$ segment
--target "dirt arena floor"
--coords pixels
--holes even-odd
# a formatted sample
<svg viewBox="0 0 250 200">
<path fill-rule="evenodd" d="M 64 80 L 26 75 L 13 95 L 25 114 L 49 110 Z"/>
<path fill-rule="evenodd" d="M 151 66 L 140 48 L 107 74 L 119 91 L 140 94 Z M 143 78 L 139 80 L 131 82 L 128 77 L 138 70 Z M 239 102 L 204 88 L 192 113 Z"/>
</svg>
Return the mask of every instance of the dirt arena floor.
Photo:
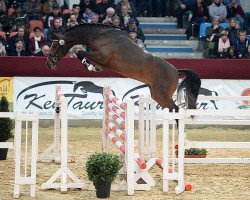
<svg viewBox="0 0 250 200">
<path fill-rule="evenodd" d="M 134 196 L 127 196 L 126 191 L 119 192 L 111 191 L 110 200 L 163 200 L 167 199 L 196 200 L 250 200 L 250 164 L 185 164 L 185 177 L 193 186 L 193 191 L 187 191 L 179 195 L 174 194 L 175 182 L 171 183 L 169 193 L 162 193 L 162 170 L 156 165 L 150 172 L 157 183 L 155 187 L 150 191 L 136 191 Z M 40 189 L 41 184 L 47 181 L 58 169 L 59 165 L 52 163 L 37 163 L 37 190 L 35 199 L 39 200 L 89 200 L 96 199 L 96 195 L 92 184 L 87 178 L 85 168 L 85 162 L 90 154 L 101 151 L 101 128 L 69 128 L 69 150 L 70 154 L 74 155 L 76 159 L 76 163 L 69 163 L 70 170 L 77 175 L 77 177 L 87 185 L 87 190 L 82 190 L 70 191 L 66 194 L 61 194 L 60 191 L 54 190 L 44 191 Z M 206 128 L 202 129 L 191 129 L 187 131 L 189 138 L 193 140 L 250 141 L 250 134 L 249 129 L 241 130 L 231 129 Z M 10 150 L 6 161 L 0 161 L 0 200 L 8 200 L 12 199 L 14 180 L 14 151 Z M 250 150 L 230 150 L 222 149 L 216 150 L 208 149 L 208 157 L 250 157 Z M 39 128 L 39 155 L 52 143 L 53 133 L 53 128 Z M 28 187 L 22 186 L 20 200 L 27 200 L 34 199 L 29 197 Z M 161 145 L 162 137 L 161 133 L 162 129 L 157 129 L 157 138 L 159 155 L 161 158 Z M 115 148 L 111 148 L 111 152 L 117 152 Z"/>
</svg>

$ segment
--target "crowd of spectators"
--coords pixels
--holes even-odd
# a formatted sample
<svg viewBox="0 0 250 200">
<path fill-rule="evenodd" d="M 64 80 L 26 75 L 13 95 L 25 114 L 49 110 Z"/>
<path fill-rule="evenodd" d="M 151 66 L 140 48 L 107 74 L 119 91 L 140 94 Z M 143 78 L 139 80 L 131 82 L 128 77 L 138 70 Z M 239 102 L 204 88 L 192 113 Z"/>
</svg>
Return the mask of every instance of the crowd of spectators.
<svg viewBox="0 0 250 200">
<path fill-rule="evenodd" d="M 0 56 L 25 56 L 29 55 L 34 56 L 47 56 L 49 52 L 52 41 L 52 33 L 62 33 L 66 30 L 82 23 L 87 23 L 111 25 L 123 29 L 128 32 L 132 40 L 145 51 L 144 43 L 145 39 L 144 34 L 139 25 L 137 17 L 148 16 L 146 17 L 159 16 L 163 16 L 176 17 L 178 28 L 186 28 L 187 39 L 197 39 L 199 36 L 200 23 L 208 22 L 212 25 L 206 28 L 204 42 L 205 56 L 211 58 L 249 58 L 249 44 L 248 35 L 250 35 L 250 14 L 244 12 L 239 0 L 139 0 L 80 0 L 80 4 L 74 4 L 71 10 L 64 5 L 60 5 L 61 0 L 18 0 L 14 1 L 0 0 L 0 34 L 0 52 Z M 74 50 L 70 50 L 69 56 L 74 56 Z M 221 23 L 227 23 L 227 28 L 221 26 Z M 79 49 L 78 45 L 72 49 Z"/>
<path fill-rule="evenodd" d="M 203 38 L 204 54 L 207 58 L 248 58 L 248 48 L 250 41 L 248 35 L 250 35 L 250 13 L 244 12 L 244 11 L 239 0 L 182 0 L 179 5 L 176 11 L 176 15 L 179 28 L 187 28 L 187 39 L 198 39 L 200 31 L 201 23 L 208 23 L 208 27 L 206 27 L 205 33 L 205 37 Z"/>
</svg>

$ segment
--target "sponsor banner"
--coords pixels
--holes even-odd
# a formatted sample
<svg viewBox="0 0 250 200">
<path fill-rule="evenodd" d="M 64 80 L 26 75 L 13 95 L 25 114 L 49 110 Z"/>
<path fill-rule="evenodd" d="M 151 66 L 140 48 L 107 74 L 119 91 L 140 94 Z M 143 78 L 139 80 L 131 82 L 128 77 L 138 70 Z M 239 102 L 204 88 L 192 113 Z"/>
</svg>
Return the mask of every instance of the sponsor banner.
<svg viewBox="0 0 250 200">
<path fill-rule="evenodd" d="M 120 100 L 124 101 L 129 98 L 133 99 L 136 107 L 135 112 L 138 113 L 138 107 L 139 95 L 150 95 L 148 87 L 143 83 L 127 78 L 76 78 L 66 77 L 62 78 L 58 77 L 14 77 L 14 112 L 19 110 L 26 112 L 37 111 L 39 114 L 41 119 L 50 119 L 54 118 L 55 94 L 55 86 L 60 85 L 68 101 L 68 114 L 70 119 L 102 119 L 103 115 L 103 87 L 107 86 L 111 86 L 111 88 L 115 94 Z M 238 80 L 202 80 L 202 87 L 200 91 L 200 96 L 239 96 L 243 95 L 247 96 L 250 95 L 250 81 L 246 80 L 242 81 Z M 249 107 L 249 101 L 217 101 L 199 100 L 197 107 L 204 110 L 211 109 L 225 109 L 242 108 L 244 109 Z M 157 104 L 158 115 L 162 114 L 162 108 Z"/>
<path fill-rule="evenodd" d="M 8 101 L 9 101 L 10 104 L 14 103 L 13 102 L 13 78 L 11 77 L 0 77 L 0 97 L 2 96 L 6 96 Z"/>
</svg>

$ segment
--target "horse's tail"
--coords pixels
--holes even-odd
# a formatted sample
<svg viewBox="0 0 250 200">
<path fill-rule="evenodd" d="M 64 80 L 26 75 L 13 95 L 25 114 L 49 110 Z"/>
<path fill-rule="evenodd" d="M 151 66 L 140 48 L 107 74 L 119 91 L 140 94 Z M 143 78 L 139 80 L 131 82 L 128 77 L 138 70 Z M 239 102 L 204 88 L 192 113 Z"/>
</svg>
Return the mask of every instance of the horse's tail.
<svg viewBox="0 0 250 200">
<path fill-rule="evenodd" d="M 196 104 L 199 92 L 200 86 L 201 86 L 201 82 L 200 78 L 197 73 L 194 72 L 190 70 L 185 69 L 181 69 L 177 71 L 180 73 L 184 73 L 186 76 L 179 85 L 177 89 L 177 100 L 180 95 L 180 93 L 184 88 L 185 90 L 185 99 L 187 106 L 188 109 L 196 109 Z"/>
</svg>

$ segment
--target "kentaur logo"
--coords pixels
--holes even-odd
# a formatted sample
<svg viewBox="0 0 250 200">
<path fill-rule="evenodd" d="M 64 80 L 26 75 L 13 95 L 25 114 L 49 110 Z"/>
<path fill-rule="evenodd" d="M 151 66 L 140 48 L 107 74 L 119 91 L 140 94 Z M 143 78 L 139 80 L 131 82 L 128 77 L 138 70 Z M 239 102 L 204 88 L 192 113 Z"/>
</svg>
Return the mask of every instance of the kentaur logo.
<svg viewBox="0 0 250 200">
<path fill-rule="evenodd" d="M 238 108 L 243 109 L 250 109 L 250 100 L 243 100 L 242 103 L 244 105 L 242 105 Z M 241 96 L 250 96 L 250 88 L 248 88 L 244 90 L 241 94 Z"/>
</svg>

